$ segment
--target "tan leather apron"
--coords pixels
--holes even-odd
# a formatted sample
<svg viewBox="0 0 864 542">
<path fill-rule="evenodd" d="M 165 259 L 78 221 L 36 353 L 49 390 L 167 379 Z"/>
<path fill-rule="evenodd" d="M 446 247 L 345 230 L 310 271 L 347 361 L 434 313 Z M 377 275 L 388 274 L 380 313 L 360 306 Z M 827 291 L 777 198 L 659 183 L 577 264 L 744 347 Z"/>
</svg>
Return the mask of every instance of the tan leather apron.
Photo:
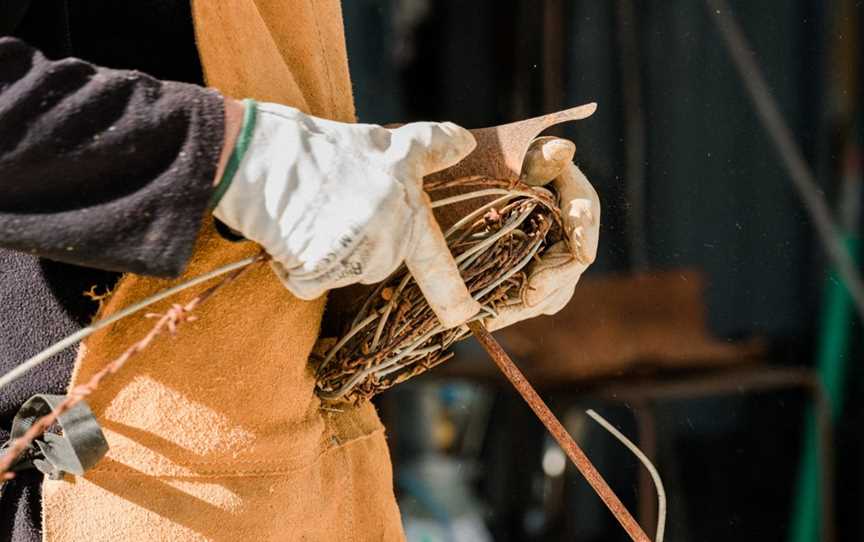
<svg viewBox="0 0 864 542">
<path fill-rule="evenodd" d="M 83 477 L 44 482 L 44 539 L 51 541 L 218 540 L 235 541 L 288 540 L 400 540 L 404 538 L 393 493 L 391 467 L 382 426 L 371 404 L 336 414 L 320 411 L 307 358 L 317 336 L 325 300 L 301 301 L 289 294 L 263 265 L 218 293 L 197 311 L 198 320 L 184 325 L 176 337 L 162 337 L 98 390 L 88 401 L 102 425 L 111 447 L 107 457 Z M 193 9 L 199 51 L 208 83 L 228 95 L 289 104 L 315 115 L 343 121 L 355 120 L 339 2 L 335 0 L 194 0 Z M 151 328 L 154 320 L 133 317 L 89 338 L 80 349 L 72 384 L 83 382 Z M 184 279 L 255 253 L 259 249 L 250 243 L 233 244 L 220 239 L 207 219 Z M 178 282 L 126 274 L 102 310 L 102 317 Z M 154 309 L 161 312 L 173 302 L 186 302 L 200 289 L 188 291 Z"/>
</svg>

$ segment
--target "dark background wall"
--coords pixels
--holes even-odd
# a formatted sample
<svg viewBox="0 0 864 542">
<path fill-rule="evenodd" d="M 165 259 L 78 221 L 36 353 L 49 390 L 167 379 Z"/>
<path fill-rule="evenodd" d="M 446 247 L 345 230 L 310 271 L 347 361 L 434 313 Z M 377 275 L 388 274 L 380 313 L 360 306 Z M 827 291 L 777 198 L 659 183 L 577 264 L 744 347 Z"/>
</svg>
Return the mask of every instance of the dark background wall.
<svg viewBox="0 0 864 542">
<path fill-rule="evenodd" d="M 451 120 L 469 127 L 493 125 L 591 101 L 600 103 L 596 115 L 559 132 L 577 142 L 577 161 L 600 193 L 604 212 L 599 258 L 589 273 L 607 274 L 696 268 L 708 279 L 704 301 L 711 333 L 730 342 L 757 335 L 771 342 L 767 365 L 812 367 L 827 265 L 810 223 L 732 65 L 710 13 L 702 2 L 643 0 L 594 1 L 456 0 L 353 0 L 344 4 L 350 58 L 360 121 L 380 123 L 417 120 Z M 666 403 L 658 411 L 659 458 L 678 497 L 670 512 L 670 540 L 783 540 L 787 535 L 805 401 L 801 392 L 775 393 Z M 729 3 L 747 36 L 783 114 L 833 207 L 840 208 L 843 146 L 857 139 L 857 73 L 860 45 L 856 29 L 860 8 L 852 2 L 737 0 Z M 531 504 L 532 467 L 516 468 L 506 460 L 474 485 L 491 510 L 485 519 L 498 540 L 570 539 L 625 540 L 574 475 L 565 496 L 571 519 L 551 518 L 543 530 L 530 534 L 521 520 Z M 859 328 L 855 326 L 849 403 L 838 423 L 838 540 L 856 540 L 864 536 L 857 511 L 861 495 L 860 427 L 862 408 L 856 392 L 861 382 Z M 521 458 L 542 453 L 543 433 L 533 420 L 512 414 L 521 404 L 490 391 L 495 403 L 486 443 L 486 459 L 509 454 Z M 588 444 L 626 491 L 635 492 L 635 466 L 611 447 Z M 611 415 L 627 426 L 633 409 L 610 406 Z M 556 396 L 562 407 L 581 401 L 576 391 Z M 410 420 L 394 415 L 389 424 L 411 424 L 426 411 L 419 409 Z M 411 388 L 401 397 L 411 402 Z"/>
</svg>

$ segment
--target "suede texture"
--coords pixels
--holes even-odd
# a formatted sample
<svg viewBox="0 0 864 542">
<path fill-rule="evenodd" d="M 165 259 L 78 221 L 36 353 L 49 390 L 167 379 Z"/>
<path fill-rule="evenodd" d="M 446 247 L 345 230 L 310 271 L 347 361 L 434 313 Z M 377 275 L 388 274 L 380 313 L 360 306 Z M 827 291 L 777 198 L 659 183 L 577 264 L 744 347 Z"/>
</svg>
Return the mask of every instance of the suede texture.
<svg viewBox="0 0 864 542">
<path fill-rule="evenodd" d="M 153 0 L 124 4 L 108 0 L 44 1 L 9 0 L 0 3 L 24 16 L 16 26 L 14 18 L 0 21 L 0 56 L 0 347 L 0 374 L 51 344 L 89 324 L 99 305 L 81 294 L 86 291 L 105 292 L 113 287 L 120 275 L 96 267 L 167 276 L 181 271 L 191 256 L 211 192 L 223 134 L 223 100 L 216 91 L 204 89 L 188 0 Z M 5 484 L 0 495 L 0 542 L 38 542 L 41 538 L 41 472 L 26 470 Z M 37 393 L 64 394 L 76 359 L 76 351 L 69 348 L 0 391 L 0 443 L 7 441 L 13 418 L 24 401 Z"/>
<path fill-rule="evenodd" d="M 107 457 L 83 477 L 44 482 L 43 491 L 44 539 L 52 542 L 126 540 L 398 540 L 404 538 L 393 492 L 391 467 L 383 429 L 372 404 L 337 412 L 322 411 L 314 390 L 314 376 L 306 361 L 317 337 L 326 300 L 301 301 L 284 289 L 268 267 L 262 264 L 219 292 L 196 312 L 198 320 L 184 325 L 176 337 L 159 339 L 98 390 L 88 401 L 102 424 L 111 447 Z M 322 117 L 353 122 L 354 118 L 340 8 L 337 0 L 246 1 L 199 0 L 193 3 L 198 48 L 208 83 L 228 95 L 280 102 Z M 136 316 L 92 336 L 80 349 L 71 385 L 83 382 L 151 328 L 154 320 Z M 258 252 L 252 243 L 231 243 L 221 238 L 208 223 L 200 234 L 193 257 L 181 280 Z M 101 311 L 103 317 L 178 281 L 125 275 Z M 200 286 L 152 309 L 163 312 L 172 302 L 185 302 L 206 286 Z"/>
</svg>

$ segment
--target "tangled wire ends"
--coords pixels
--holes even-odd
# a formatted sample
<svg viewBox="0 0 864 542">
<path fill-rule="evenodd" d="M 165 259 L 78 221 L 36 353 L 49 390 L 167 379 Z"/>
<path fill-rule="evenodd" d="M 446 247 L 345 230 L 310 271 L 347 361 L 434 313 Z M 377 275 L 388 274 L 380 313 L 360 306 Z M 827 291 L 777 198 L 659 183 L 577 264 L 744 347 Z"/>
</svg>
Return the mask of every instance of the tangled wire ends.
<svg viewBox="0 0 864 542">
<path fill-rule="evenodd" d="M 473 199 L 484 198 L 477 207 L 445 230 L 445 237 L 470 293 L 484 308 L 474 319 L 484 320 L 495 316 L 501 307 L 521 302 L 528 286 L 527 266 L 549 246 L 563 239 L 561 215 L 555 194 L 546 188 L 482 177 L 428 183 L 424 187 L 433 200 L 433 207 L 439 208 Z M 316 391 L 325 403 L 359 403 L 382 391 L 422 373 L 452 357 L 451 346 L 471 335 L 466 326 L 444 330 L 405 266 L 375 288 L 362 304 L 354 319 L 334 345 L 312 362 L 316 365 Z M 457 188 L 460 193 L 449 195 Z"/>
</svg>

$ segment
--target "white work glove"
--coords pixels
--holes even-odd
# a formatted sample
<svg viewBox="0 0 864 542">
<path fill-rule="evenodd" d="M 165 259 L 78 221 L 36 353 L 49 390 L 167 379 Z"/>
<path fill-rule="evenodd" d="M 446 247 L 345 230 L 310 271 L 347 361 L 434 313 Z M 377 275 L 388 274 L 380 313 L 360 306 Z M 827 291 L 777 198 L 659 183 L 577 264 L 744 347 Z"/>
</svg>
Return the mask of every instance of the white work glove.
<svg viewBox="0 0 864 542">
<path fill-rule="evenodd" d="M 454 165 L 473 150 L 476 144 L 469 131 L 450 123 L 412 123 L 390 130 L 376 125 L 340 123 L 313 117 L 287 106 L 247 101 L 247 108 L 257 106 L 257 112 L 248 110 L 237 146 L 227 168 L 224 182 L 230 183 L 213 212 L 216 217 L 247 238 L 260 244 L 272 258 L 272 267 L 285 286 L 300 299 L 315 299 L 331 289 L 355 283 L 375 283 L 383 280 L 405 261 L 445 327 L 457 326 L 478 313 L 480 306 L 470 297 L 432 214 L 428 198 L 422 188 L 422 177 Z"/>
<path fill-rule="evenodd" d="M 559 196 L 565 233 L 570 243 L 560 241 L 546 250 L 538 262 L 532 263 L 528 270 L 529 282 L 521 300 L 516 303 L 498 308 L 498 316 L 485 321 L 487 328 L 493 331 L 506 327 L 517 322 L 544 314 L 549 315 L 559 311 L 571 300 L 576 285 L 582 274 L 595 259 L 599 240 L 600 204 L 598 195 L 586 177 L 570 160 L 573 155 L 571 151 L 564 164 L 557 166 L 560 172 L 552 182 Z M 525 171 L 548 171 L 556 168 L 555 162 L 559 162 L 561 158 L 538 152 L 529 152 L 527 159 L 536 162 L 523 164 L 523 177 Z M 547 138 L 540 138 L 555 154 L 566 140 L 553 141 L 550 146 Z"/>
</svg>

